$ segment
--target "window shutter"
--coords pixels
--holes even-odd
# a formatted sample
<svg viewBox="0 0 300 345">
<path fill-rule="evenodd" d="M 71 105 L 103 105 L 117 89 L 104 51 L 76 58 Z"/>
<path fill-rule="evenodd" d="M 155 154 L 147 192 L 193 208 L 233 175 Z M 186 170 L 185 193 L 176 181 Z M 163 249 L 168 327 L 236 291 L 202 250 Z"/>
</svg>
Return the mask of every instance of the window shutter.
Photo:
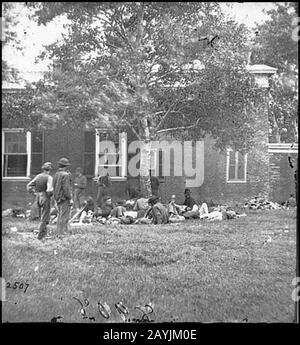
<svg viewBox="0 0 300 345">
<path fill-rule="evenodd" d="M 245 156 L 240 153 L 238 153 L 238 174 L 237 179 L 240 180 L 244 180 L 245 178 Z"/>
<path fill-rule="evenodd" d="M 37 131 L 33 131 L 31 137 L 31 175 L 35 175 L 41 172 L 41 167 L 43 163 L 44 140 L 43 133 L 44 132 Z"/>
<path fill-rule="evenodd" d="M 230 180 L 236 179 L 235 178 L 235 152 L 233 151 L 229 151 L 229 174 L 228 176 Z"/>
<path fill-rule="evenodd" d="M 84 145 L 83 170 L 83 174 L 88 176 L 92 176 L 94 175 L 95 165 L 95 131 L 85 131 L 84 134 Z"/>
</svg>

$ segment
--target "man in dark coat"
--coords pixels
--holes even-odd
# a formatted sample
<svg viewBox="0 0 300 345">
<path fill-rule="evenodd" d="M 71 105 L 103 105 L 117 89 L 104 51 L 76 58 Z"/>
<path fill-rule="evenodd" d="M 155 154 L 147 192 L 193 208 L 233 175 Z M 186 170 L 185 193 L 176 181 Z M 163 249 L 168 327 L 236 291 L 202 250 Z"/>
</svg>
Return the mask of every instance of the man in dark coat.
<svg viewBox="0 0 300 345">
<path fill-rule="evenodd" d="M 71 175 L 69 171 L 70 164 L 68 158 L 61 158 L 58 162 L 59 167 L 54 177 L 53 183 L 54 193 L 54 198 L 56 202 L 58 210 L 57 228 L 58 236 L 68 233 L 68 222 L 70 218 L 70 213 L 71 207 L 73 203 L 71 183 Z"/>
<path fill-rule="evenodd" d="M 186 219 L 195 218 L 199 218 L 199 208 L 197 204 L 193 198 L 192 198 L 190 189 L 186 188 L 184 193 L 185 197 L 185 199 L 183 205 L 187 206 L 186 212 L 182 214 Z"/>
<path fill-rule="evenodd" d="M 50 175 L 51 169 L 52 171 L 52 166 L 51 162 L 45 162 L 42 167 L 42 172 L 34 177 L 27 185 L 27 190 L 31 193 L 36 194 L 36 201 L 39 211 L 41 221 L 37 238 L 40 240 L 46 236 L 47 230 L 47 226 L 50 221 L 50 201 L 53 194 L 53 179 Z"/>
<path fill-rule="evenodd" d="M 167 209 L 159 202 L 159 198 L 157 196 L 153 196 L 148 200 L 149 204 L 152 208 L 152 220 L 153 224 L 165 224 L 169 222 L 169 218 Z"/>
<path fill-rule="evenodd" d="M 82 170 L 79 166 L 75 171 L 74 186 L 74 206 L 77 211 L 83 206 L 85 199 L 85 193 L 87 185 L 87 177 L 82 174 Z"/>
<path fill-rule="evenodd" d="M 158 196 L 159 187 L 160 183 L 158 177 L 154 176 L 153 177 L 150 170 L 151 191 L 153 196 Z"/>
<path fill-rule="evenodd" d="M 102 217 L 107 218 L 110 216 L 111 216 L 111 212 L 115 207 L 115 206 L 112 202 L 112 200 L 110 196 L 105 196 L 101 205 L 101 211 L 99 211 L 99 213 Z"/>
<path fill-rule="evenodd" d="M 97 183 L 98 189 L 96 200 L 97 205 L 101 207 L 101 205 L 103 202 L 105 197 L 109 195 L 110 193 L 111 181 L 110 177 L 108 173 L 107 173 L 104 175 L 99 176 Z"/>
</svg>

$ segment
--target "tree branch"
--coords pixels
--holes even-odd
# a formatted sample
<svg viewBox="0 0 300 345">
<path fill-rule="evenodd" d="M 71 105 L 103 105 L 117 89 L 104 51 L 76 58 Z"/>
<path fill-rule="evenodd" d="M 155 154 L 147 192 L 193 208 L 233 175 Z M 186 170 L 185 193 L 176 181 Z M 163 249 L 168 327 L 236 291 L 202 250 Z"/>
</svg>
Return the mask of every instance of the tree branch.
<svg viewBox="0 0 300 345">
<path fill-rule="evenodd" d="M 154 85 L 159 81 L 161 80 L 168 75 L 177 71 L 183 67 L 183 66 L 188 64 L 188 62 L 185 62 L 181 64 L 173 69 L 158 77 L 156 77 L 156 78 L 152 83 L 150 80 L 149 85 L 149 86 L 153 86 Z M 151 78 L 155 78 L 155 73 L 153 76 L 148 79 L 151 80 Z"/>
<path fill-rule="evenodd" d="M 105 45 L 106 43 L 106 45 L 115 49 L 120 49 L 114 45 L 113 45 L 110 43 L 106 41 Z"/>
<path fill-rule="evenodd" d="M 125 123 L 130 127 L 130 128 L 136 136 L 138 140 L 142 141 L 140 140 L 142 140 L 139 134 L 138 133 L 129 121 L 125 118 L 121 119 L 126 122 Z"/>
<path fill-rule="evenodd" d="M 121 22 L 114 20 L 120 25 L 121 31 L 117 29 L 115 25 L 107 20 L 101 17 L 97 16 L 94 17 L 98 19 L 99 20 L 101 20 L 106 23 L 111 27 L 112 27 L 115 32 L 125 41 L 131 50 L 132 52 L 133 50 L 133 49 L 126 35 L 124 30 L 121 25 Z"/>
<path fill-rule="evenodd" d="M 197 127 L 199 123 L 200 119 L 200 117 L 196 122 L 195 124 L 188 126 L 182 126 L 173 128 L 169 128 L 161 130 L 159 130 L 156 132 L 156 136 L 158 134 L 174 131 L 181 130 L 185 130 Z"/>
<path fill-rule="evenodd" d="M 171 105 L 161 120 L 154 130 L 154 132 L 157 132 L 167 117 L 170 113 L 173 106 L 174 106 L 180 101 L 176 100 L 175 102 L 171 104 Z"/>
<path fill-rule="evenodd" d="M 138 20 L 137 29 L 136 41 L 135 43 L 137 50 L 141 43 L 142 39 L 144 30 L 143 29 L 143 21 L 145 9 L 145 4 L 146 3 L 142 2 Z"/>
</svg>

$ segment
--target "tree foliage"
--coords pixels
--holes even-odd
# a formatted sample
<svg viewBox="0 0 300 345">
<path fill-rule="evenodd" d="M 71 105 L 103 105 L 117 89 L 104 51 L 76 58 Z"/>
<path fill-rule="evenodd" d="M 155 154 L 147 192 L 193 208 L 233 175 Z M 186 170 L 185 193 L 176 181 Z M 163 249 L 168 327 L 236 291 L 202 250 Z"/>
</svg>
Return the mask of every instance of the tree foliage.
<svg viewBox="0 0 300 345">
<path fill-rule="evenodd" d="M 51 80 L 51 85 L 44 85 L 38 89 L 45 100 L 43 112 L 47 114 L 46 104 L 66 123 L 79 123 L 96 120 L 101 117 L 118 126 L 129 126 L 140 140 L 147 140 L 156 138 L 164 132 L 198 138 L 208 133 L 217 138 L 216 147 L 223 148 L 227 145 L 243 148 L 252 146 L 253 130 L 251 124 L 251 120 L 244 110 L 256 96 L 256 89 L 250 77 L 245 70 L 246 58 L 246 28 L 232 21 L 226 21 L 217 3 L 187 3 L 177 2 L 147 3 L 96 3 L 92 2 L 82 3 L 47 3 L 32 3 L 39 24 L 46 24 L 56 17 L 62 15 L 67 18 L 69 31 L 62 42 L 57 42 L 47 47 L 41 58 L 47 56 L 61 64 L 62 72 Z M 213 44 L 207 43 L 214 38 Z"/>
<path fill-rule="evenodd" d="M 15 11 L 15 3 L 3 2 L 2 5 L 2 16 L 3 24 L 2 31 L 3 29 L 2 38 L 2 52 L 7 45 L 11 45 L 20 50 L 22 49 L 21 43 L 17 36 L 15 28 L 19 21 L 17 15 Z M 18 74 L 16 69 L 12 67 L 9 63 L 5 58 L 5 56 L 2 56 L 2 81 L 8 81 L 10 82 L 18 80 Z"/>
<path fill-rule="evenodd" d="M 48 57 L 60 66 L 60 73 L 53 74 L 42 82 L 37 84 L 34 99 L 37 105 L 36 114 L 43 124 L 55 121 L 67 126 L 82 126 L 86 121 L 95 126 L 104 121 L 117 131 L 125 127 L 130 128 L 137 138 L 146 143 L 158 138 L 166 133 L 178 138 L 199 139 L 208 134 L 216 139 L 215 147 L 225 149 L 228 145 L 237 149 L 247 150 L 253 146 L 254 126 L 249 111 L 259 95 L 252 77 L 246 70 L 248 48 L 246 27 L 226 18 L 222 13 L 218 3 L 183 2 L 42 2 L 29 4 L 35 10 L 35 17 L 40 25 L 45 25 L 57 17 L 62 16 L 66 19 L 67 33 L 62 40 L 48 46 L 39 58 Z M 144 181 L 149 191 L 149 175 Z M 140 164 L 144 172 L 148 169 Z"/>
<path fill-rule="evenodd" d="M 253 52 L 253 63 L 261 63 L 278 68 L 279 73 L 286 71 L 288 65 L 293 65 L 298 66 L 298 42 L 292 39 L 293 23 L 293 19 L 297 17 L 296 7 L 297 3 L 276 3 L 276 8 L 265 12 L 269 15 L 269 19 L 257 26 L 257 35 L 254 40 L 255 48 Z"/>
<path fill-rule="evenodd" d="M 278 73 L 271 82 L 270 93 L 271 98 L 269 112 L 270 118 L 271 132 L 270 141 L 281 142 L 291 142 L 298 141 L 298 116 L 297 112 L 298 106 L 298 42 L 292 39 L 293 21 L 297 16 L 297 3 L 277 3 L 275 8 L 267 12 L 269 19 L 257 27 L 258 34 L 254 40 L 254 47 L 252 57 L 252 63 L 262 63 L 278 68 Z"/>
</svg>

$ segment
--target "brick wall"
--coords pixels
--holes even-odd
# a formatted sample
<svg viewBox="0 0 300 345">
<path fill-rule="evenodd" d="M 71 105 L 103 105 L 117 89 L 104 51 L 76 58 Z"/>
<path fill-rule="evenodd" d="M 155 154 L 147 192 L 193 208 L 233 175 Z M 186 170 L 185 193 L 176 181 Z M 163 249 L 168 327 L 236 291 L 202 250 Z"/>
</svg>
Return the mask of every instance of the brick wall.
<svg viewBox="0 0 300 345">
<path fill-rule="evenodd" d="M 34 201 L 34 197 L 28 193 L 26 189 L 26 185 L 29 181 L 6 180 L 2 180 L 2 209 L 5 209 L 15 207 L 21 207 L 30 208 L 29 203 L 32 203 Z"/>
<path fill-rule="evenodd" d="M 54 170 L 58 169 L 57 162 L 60 158 L 64 157 L 68 158 L 71 164 L 72 164 L 70 169 L 73 174 L 76 168 L 82 166 L 83 162 L 83 151 L 84 147 L 83 136 L 83 132 L 81 129 L 75 130 L 71 130 L 67 128 L 60 128 L 58 129 L 45 131 L 44 140 L 44 160 L 52 162 L 54 166 Z"/>
<path fill-rule="evenodd" d="M 226 154 L 218 151 L 213 147 L 215 141 L 207 136 L 204 141 L 204 183 L 199 187 L 191 188 L 194 197 L 196 201 L 201 202 L 205 201 L 208 202 L 232 204 L 244 202 L 251 197 L 258 195 L 263 195 L 268 198 L 270 197 L 269 168 L 268 137 L 268 124 L 267 91 L 265 94 L 265 102 L 256 106 L 256 111 L 249 115 L 253 117 L 254 122 L 255 138 L 255 144 L 248 154 L 247 175 L 246 183 L 226 183 Z M 178 190 L 178 196 L 183 193 L 184 187 L 184 179 L 170 178 L 163 188 L 163 198 L 167 195 L 171 195 L 171 190 Z M 179 201 L 183 198 L 180 196 Z"/>
<path fill-rule="evenodd" d="M 270 195 L 271 199 L 280 203 L 285 201 L 289 198 L 290 194 L 295 194 L 295 190 L 294 171 L 290 167 L 288 161 L 288 153 L 270 153 L 270 186 L 271 190 Z M 296 159 L 297 155 L 295 154 L 291 156 Z"/>
</svg>

